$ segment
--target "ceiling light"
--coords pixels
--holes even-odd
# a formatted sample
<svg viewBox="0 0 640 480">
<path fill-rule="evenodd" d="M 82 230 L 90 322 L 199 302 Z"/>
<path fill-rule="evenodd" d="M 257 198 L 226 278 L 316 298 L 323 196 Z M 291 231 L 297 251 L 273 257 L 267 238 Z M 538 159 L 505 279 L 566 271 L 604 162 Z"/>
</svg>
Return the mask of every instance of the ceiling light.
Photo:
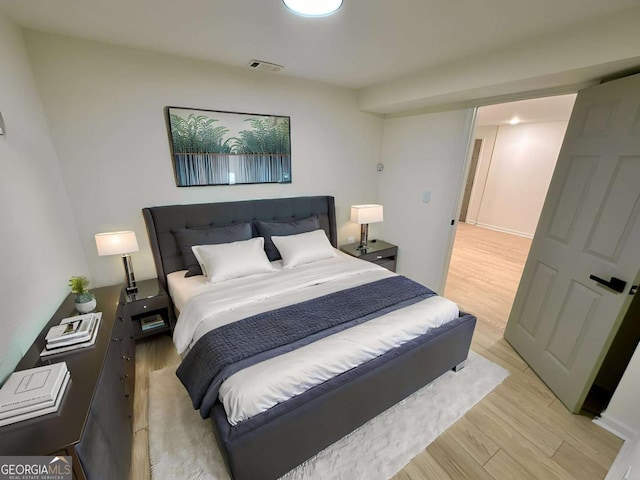
<svg viewBox="0 0 640 480">
<path fill-rule="evenodd" d="M 521 121 L 519 117 L 514 116 L 508 123 L 512 125 L 516 125 L 520 123 Z"/>
<path fill-rule="evenodd" d="M 332 14 L 340 8 L 344 0 L 283 0 L 283 2 L 290 10 L 299 15 L 313 17 L 327 16 Z"/>
</svg>

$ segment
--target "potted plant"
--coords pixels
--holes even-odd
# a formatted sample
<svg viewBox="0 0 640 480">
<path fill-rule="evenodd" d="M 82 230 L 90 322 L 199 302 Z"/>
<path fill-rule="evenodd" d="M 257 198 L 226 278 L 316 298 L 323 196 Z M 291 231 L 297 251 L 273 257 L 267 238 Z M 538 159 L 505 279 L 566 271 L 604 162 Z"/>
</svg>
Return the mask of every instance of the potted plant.
<svg viewBox="0 0 640 480">
<path fill-rule="evenodd" d="M 96 308 L 96 300 L 94 295 L 88 290 L 89 280 L 84 276 L 75 276 L 70 278 L 69 285 L 71 288 L 71 293 L 76 294 L 75 301 L 76 310 L 81 313 L 88 313 L 92 311 Z"/>
</svg>

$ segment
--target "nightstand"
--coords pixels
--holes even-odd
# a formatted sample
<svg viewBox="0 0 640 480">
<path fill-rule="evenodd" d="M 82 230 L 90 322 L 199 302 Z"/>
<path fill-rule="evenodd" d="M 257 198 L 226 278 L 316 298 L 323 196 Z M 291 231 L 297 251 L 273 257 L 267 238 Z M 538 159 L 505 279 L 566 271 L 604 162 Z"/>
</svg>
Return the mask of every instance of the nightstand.
<svg viewBox="0 0 640 480">
<path fill-rule="evenodd" d="M 356 243 L 344 245 L 340 247 L 341 251 L 357 258 L 375 263 L 394 272 L 396 269 L 398 247 L 397 246 L 381 240 L 372 240 L 368 242 L 366 250 L 361 250 L 356 247 L 360 244 Z"/>
<path fill-rule="evenodd" d="M 132 324 L 134 338 L 138 339 L 165 332 L 173 333 L 175 322 L 171 300 L 169 296 L 159 283 L 157 279 L 150 279 L 136 282 L 138 291 L 133 294 L 127 294 L 123 288 L 122 299 L 123 313 Z"/>
</svg>

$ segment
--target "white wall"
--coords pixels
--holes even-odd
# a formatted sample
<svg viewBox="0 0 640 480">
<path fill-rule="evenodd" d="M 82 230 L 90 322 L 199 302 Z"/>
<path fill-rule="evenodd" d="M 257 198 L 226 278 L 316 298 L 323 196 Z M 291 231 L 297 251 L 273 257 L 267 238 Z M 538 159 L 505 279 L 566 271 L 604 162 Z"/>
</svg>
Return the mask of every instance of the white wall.
<svg viewBox="0 0 640 480">
<path fill-rule="evenodd" d="M 636 436 L 640 436 L 640 411 L 638 408 L 638 401 L 640 398 L 640 382 L 637 381 L 640 376 L 640 347 L 637 347 L 635 352 L 630 361 L 606 409 L 602 414 L 599 423 L 603 424 L 609 429 L 621 436 L 628 439 Z"/>
<path fill-rule="evenodd" d="M 475 222 L 479 225 L 511 233 L 532 237 L 535 231 L 567 126 L 567 122 L 550 122 L 499 126 L 490 160 L 490 166 L 486 166 L 487 157 L 483 155 L 481 159 L 483 163 L 479 165 L 478 172 L 488 171 L 485 183 L 474 183 L 473 206 L 476 213 Z M 479 196 L 475 189 L 482 189 Z"/>
<path fill-rule="evenodd" d="M 622 478 L 628 467 L 632 466 L 632 474 L 628 479 L 640 479 L 640 411 L 638 407 L 638 399 L 640 399 L 640 353 L 640 347 L 637 347 L 613 396 L 607 408 L 597 423 L 627 440 L 611 468 L 606 480 L 618 480 Z"/>
<path fill-rule="evenodd" d="M 385 119 L 382 150 L 383 171 L 380 176 L 379 200 L 384 206 L 384 222 L 376 225 L 378 236 L 399 246 L 398 265 L 399 272 L 441 293 L 444 289 L 444 271 L 450 239 L 454 229 L 449 223 L 456 217 L 456 210 L 461 190 L 461 180 L 471 128 L 473 110 L 460 110 L 449 112 L 399 118 Z M 424 191 L 431 191 L 430 203 L 423 203 L 422 199 Z"/>
<path fill-rule="evenodd" d="M 136 279 L 156 277 L 141 211 L 146 206 L 321 194 L 335 195 L 340 243 L 345 243 L 347 236 L 358 236 L 358 225 L 349 223 L 350 204 L 373 202 L 377 196 L 377 164 L 380 158 L 382 119 L 358 110 L 355 91 L 276 75 L 251 71 L 37 32 L 26 32 L 27 46 L 61 165 L 94 284 L 113 284 L 123 282 L 123 271 L 119 258 L 97 256 L 93 237 L 95 233 L 129 228 L 136 232 L 141 248 L 133 257 Z M 179 188 L 175 186 L 164 111 L 166 105 L 243 112 L 291 116 L 292 160 L 292 185 L 258 185 Z"/>
<path fill-rule="evenodd" d="M 6 124 L 6 136 L 0 136 L 0 223 L 1 227 L 0 246 L 2 270 L 0 288 L 2 310 L 0 324 L 0 382 L 10 373 L 69 291 L 67 284 L 70 276 L 88 274 L 88 269 L 77 234 L 73 211 L 70 206 L 36 86 L 33 77 L 20 29 L 0 15 L 0 108 Z"/>
</svg>

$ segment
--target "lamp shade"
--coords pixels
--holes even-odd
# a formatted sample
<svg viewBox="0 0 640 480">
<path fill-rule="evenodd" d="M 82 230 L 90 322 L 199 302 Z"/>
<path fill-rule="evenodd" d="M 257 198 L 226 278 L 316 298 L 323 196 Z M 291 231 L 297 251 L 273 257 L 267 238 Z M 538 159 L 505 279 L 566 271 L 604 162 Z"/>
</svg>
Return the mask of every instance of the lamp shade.
<svg viewBox="0 0 640 480">
<path fill-rule="evenodd" d="M 95 238 L 98 254 L 99 256 L 116 255 L 122 255 L 138 251 L 139 249 L 136 237 L 134 231 L 121 231 L 117 232 L 109 232 L 96 234 Z"/>
<path fill-rule="evenodd" d="M 376 204 L 368 204 L 364 205 L 355 205 L 351 207 L 351 221 L 360 224 L 365 224 L 381 222 L 383 221 L 383 206 Z"/>
</svg>

